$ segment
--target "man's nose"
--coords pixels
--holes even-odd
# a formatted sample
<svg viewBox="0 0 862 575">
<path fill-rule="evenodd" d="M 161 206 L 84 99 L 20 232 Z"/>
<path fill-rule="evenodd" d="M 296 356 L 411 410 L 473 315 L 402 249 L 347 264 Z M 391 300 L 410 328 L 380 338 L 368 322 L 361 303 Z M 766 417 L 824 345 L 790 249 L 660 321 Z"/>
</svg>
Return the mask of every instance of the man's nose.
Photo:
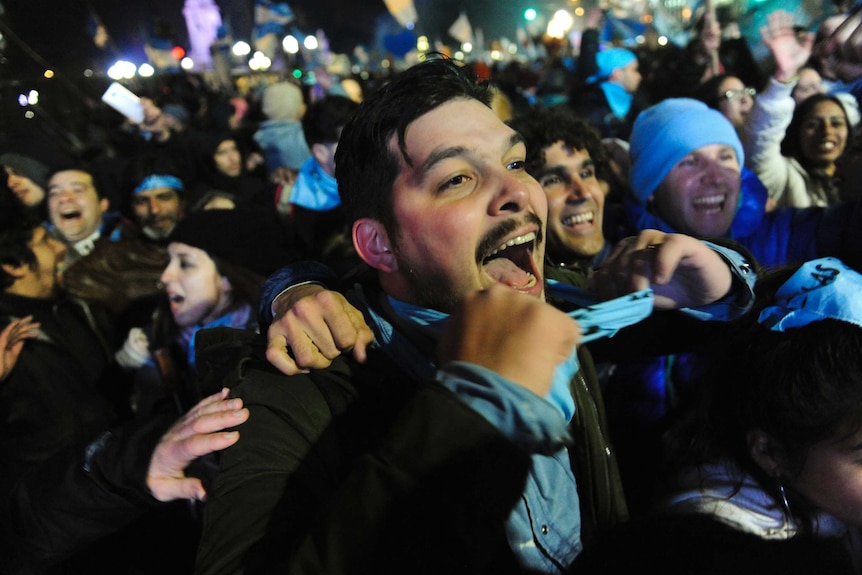
<svg viewBox="0 0 862 575">
<path fill-rule="evenodd" d="M 503 184 L 495 201 L 495 208 L 497 212 L 508 211 L 519 212 L 523 210 L 529 201 L 529 195 L 528 184 L 522 179 L 511 173 L 507 172 L 503 177 Z"/>
</svg>

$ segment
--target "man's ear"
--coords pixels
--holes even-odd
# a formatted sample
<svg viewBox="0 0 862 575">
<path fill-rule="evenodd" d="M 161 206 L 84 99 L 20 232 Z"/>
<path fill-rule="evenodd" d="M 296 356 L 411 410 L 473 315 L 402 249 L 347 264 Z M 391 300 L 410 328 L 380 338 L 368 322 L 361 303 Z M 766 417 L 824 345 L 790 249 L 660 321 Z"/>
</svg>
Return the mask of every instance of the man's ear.
<svg viewBox="0 0 862 575">
<path fill-rule="evenodd" d="M 100 209 L 103 214 L 108 212 L 110 205 L 110 201 L 106 198 L 104 197 L 100 199 L 99 204 Z"/>
<path fill-rule="evenodd" d="M 29 267 L 27 264 L 16 265 L 8 264 L 2 264 L 3 271 L 13 278 L 18 279 L 25 276 Z"/>
<path fill-rule="evenodd" d="M 352 230 L 354 245 L 358 255 L 373 268 L 386 272 L 398 272 L 398 266 L 394 255 L 391 250 L 391 244 L 383 224 L 376 220 L 367 218 L 363 218 L 354 222 Z"/>
<path fill-rule="evenodd" d="M 781 452 L 779 447 L 770 435 L 760 429 L 757 428 L 750 431 L 746 434 L 746 439 L 750 455 L 756 464 L 767 473 L 770 477 L 777 478 L 782 475 Z"/>
<path fill-rule="evenodd" d="M 313 156 L 319 164 L 326 165 L 330 161 L 331 157 L 331 152 L 329 148 L 325 145 L 321 143 L 316 143 L 311 146 L 310 150 Z"/>
</svg>

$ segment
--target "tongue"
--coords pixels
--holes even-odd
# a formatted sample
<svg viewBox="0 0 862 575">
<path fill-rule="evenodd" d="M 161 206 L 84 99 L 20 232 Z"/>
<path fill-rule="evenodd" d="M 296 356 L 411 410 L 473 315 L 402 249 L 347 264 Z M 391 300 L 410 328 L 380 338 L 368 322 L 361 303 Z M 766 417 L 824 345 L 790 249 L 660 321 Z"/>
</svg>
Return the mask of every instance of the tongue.
<svg viewBox="0 0 862 575">
<path fill-rule="evenodd" d="M 493 260 L 484 265 L 484 269 L 487 275 L 496 281 L 503 284 L 516 288 L 527 285 L 531 278 L 529 274 L 518 267 L 510 260 L 502 257 Z"/>
</svg>

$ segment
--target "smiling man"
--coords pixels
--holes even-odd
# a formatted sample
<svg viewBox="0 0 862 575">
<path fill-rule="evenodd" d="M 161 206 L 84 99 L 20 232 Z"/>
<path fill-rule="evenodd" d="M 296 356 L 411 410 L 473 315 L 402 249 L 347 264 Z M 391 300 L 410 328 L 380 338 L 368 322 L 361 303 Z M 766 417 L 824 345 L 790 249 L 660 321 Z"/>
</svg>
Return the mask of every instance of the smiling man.
<svg viewBox="0 0 862 575">
<path fill-rule="evenodd" d="M 763 202 L 756 204 L 741 191 L 741 168 L 746 162 L 741 142 L 731 123 L 717 111 L 696 100 L 672 97 L 643 111 L 635 123 L 631 139 L 631 196 L 626 199 L 627 219 L 634 230 L 650 228 L 683 233 L 698 237 L 730 237 L 749 249 L 762 266 L 770 266 L 796 263 L 827 256 L 837 257 L 853 266 L 862 265 L 862 225 L 862 202 L 855 200 L 827 207 L 781 208 L 764 214 Z"/>
<path fill-rule="evenodd" d="M 63 169 L 53 173 L 48 181 L 47 200 L 49 218 L 54 235 L 68 247 L 63 266 L 67 267 L 79 258 L 88 254 L 93 250 L 94 243 L 114 220 L 106 220 L 105 216 L 109 207 L 109 200 L 101 195 L 94 183 L 93 175 L 81 169 Z"/>
<path fill-rule="evenodd" d="M 433 59 L 400 73 L 385 87 L 365 100 L 342 132 L 336 155 L 336 176 L 358 256 L 374 271 L 375 280 L 357 285 L 347 296 L 370 321 L 374 339 L 364 362 L 338 356 L 328 368 L 286 377 L 269 366 L 264 336 L 224 328 L 202 331 L 198 354 L 209 367 L 201 376 L 224 382 L 252 411 L 241 441 L 222 454 L 220 475 L 205 511 L 205 525 L 197 563 L 197 573 L 274 572 L 432 572 L 437 573 L 562 572 L 574 561 L 588 535 L 627 517 L 613 453 L 605 437 L 600 391 L 587 385 L 574 357 L 581 330 L 571 318 L 545 303 L 543 266 L 548 205 L 544 189 L 527 171 L 524 138 L 499 120 L 489 106 L 492 91 L 450 60 Z M 717 273 L 709 302 L 728 293 L 731 273 L 716 253 L 698 244 L 689 262 Z M 683 247 L 675 240 L 650 251 L 645 240 L 637 252 L 641 258 Z"/>
</svg>

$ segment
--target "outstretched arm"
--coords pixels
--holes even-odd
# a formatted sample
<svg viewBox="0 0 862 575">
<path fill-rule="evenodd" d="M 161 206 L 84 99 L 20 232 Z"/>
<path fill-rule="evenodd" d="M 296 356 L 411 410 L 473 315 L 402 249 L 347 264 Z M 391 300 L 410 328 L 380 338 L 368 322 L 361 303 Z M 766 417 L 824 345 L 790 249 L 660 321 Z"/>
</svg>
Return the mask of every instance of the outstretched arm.
<svg viewBox="0 0 862 575">
<path fill-rule="evenodd" d="M 684 234 L 668 234 L 655 230 L 643 230 L 638 236 L 626 238 L 618 242 L 613 253 L 603 265 L 589 277 L 589 287 L 607 299 L 642 289 L 653 288 L 656 309 L 669 309 L 704 306 L 715 302 L 728 295 L 733 284 L 733 275 L 727 262 L 704 242 Z"/>
<path fill-rule="evenodd" d="M 157 500 L 165 502 L 177 499 L 188 499 L 205 500 L 206 493 L 200 479 L 185 476 L 184 471 L 196 458 L 230 447 L 239 439 L 239 431 L 223 431 L 243 423 L 249 418 L 249 410 L 242 408 L 242 399 L 228 399 L 229 390 L 225 388 L 218 393 L 203 399 L 175 423 L 162 437 L 152 454 L 146 480 L 151 493 Z"/>
<path fill-rule="evenodd" d="M 328 290 L 318 284 L 306 284 L 294 287 L 278 296 L 275 303 L 276 317 L 267 332 L 268 340 L 266 358 L 282 372 L 289 375 L 329 366 L 332 360 L 345 351 L 351 350 L 357 362 L 365 362 L 367 348 L 374 337 L 361 312 L 354 307 L 338 292 Z"/>
</svg>

